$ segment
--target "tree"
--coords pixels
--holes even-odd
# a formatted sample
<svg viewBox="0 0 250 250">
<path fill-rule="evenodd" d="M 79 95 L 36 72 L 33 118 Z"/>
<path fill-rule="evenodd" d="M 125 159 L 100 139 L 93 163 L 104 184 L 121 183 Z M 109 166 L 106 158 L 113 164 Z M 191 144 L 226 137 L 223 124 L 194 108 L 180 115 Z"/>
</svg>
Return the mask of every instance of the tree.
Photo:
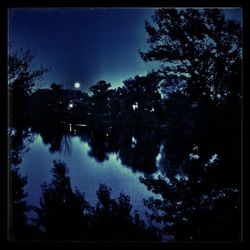
<svg viewBox="0 0 250 250">
<path fill-rule="evenodd" d="M 10 121 L 12 125 L 17 122 L 21 123 L 26 120 L 29 110 L 28 99 L 38 81 L 49 69 L 43 66 L 38 67 L 34 62 L 35 57 L 31 50 L 25 50 L 21 49 L 17 51 L 9 54 L 8 61 L 8 81 L 9 101 L 9 105 Z"/>
<path fill-rule="evenodd" d="M 26 202 L 25 199 L 27 195 L 24 191 L 23 189 L 24 187 L 27 183 L 27 177 L 22 177 L 19 172 L 19 168 L 12 168 L 10 172 L 11 188 L 10 190 L 11 206 L 10 210 L 11 214 L 11 222 L 10 220 L 12 238 L 16 240 L 21 238 L 24 237 L 26 228 L 27 219 L 25 213 L 26 212 L 28 211 L 28 207 Z"/>
<path fill-rule="evenodd" d="M 59 240 L 82 240 L 86 239 L 86 230 L 87 220 L 84 214 L 88 209 L 89 206 L 83 195 L 77 190 L 74 192 L 71 187 L 71 183 L 68 174 L 67 175 L 68 170 L 64 163 L 54 161 L 54 166 L 52 170 L 53 176 L 52 182 L 49 184 L 44 183 L 42 187 L 43 191 L 43 195 L 41 199 L 40 204 L 41 208 L 37 208 L 35 209 L 38 215 L 37 225 L 44 229 L 46 239 Z"/>
<path fill-rule="evenodd" d="M 92 114 L 99 116 L 107 116 L 110 109 L 110 95 L 111 93 L 109 89 L 111 86 L 111 84 L 110 83 L 106 83 L 106 81 L 101 80 L 94 85 L 90 87 L 90 90 L 93 94 L 91 98 L 92 100 Z"/>
<path fill-rule="evenodd" d="M 158 241 L 159 239 L 155 227 L 146 226 L 144 222 L 140 217 L 137 211 L 133 217 L 131 213 L 132 207 L 130 203 L 130 197 L 120 192 L 119 198 L 115 199 L 111 198 L 111 189 L 104 184 L 100 184 L 99 188 L 96 193 L 98 198 L 98 201 L 92 217 L 92 222 L 91 224 L 93 233 L 93 240 L 116 241 Z"/>
<path fill-rule="evenodd" d="M 120 194 L 117 199 L 111 198 L 111 189 L 102 183 L 96 193 L 98 201 L 95 207 L 90 206 L 81 193 L 77 190 L 74 192 L 71 187 L 71 182 L 68 173 L 68 169 L 64 163 L 54 161 L 54 166 L 52 170 L 53 178 L 50 184 L 42 184 L 43 193 L 40 204 L 40 208 L 34 208 L 39 218 L 33 219 L 40 230 L 44 231 L 44 235 L 43 239 L 48 240 L 74 240 L 78 241 L 91 240 L 95 241 L 104 240 L 158 240 L 156 233 L 155 228 L 146 226 L 137 213 L 134 218 L 131 214 L 132 206 L 130 203 L 130 198 L 124 194 Z"/>
<path fill-rule="evenodd" d="M 140 179 L 151 191 L 162 196 L 162 199 L 156 199 L 152 198 L 145 200 L 145 204 L 152 212 L 150 215 L 151 220 L 162 223 L 165 234 L 173 236 L 173 240 L 180 241 L 240 241 L 240 191 L 239 187 L 229 186 L 224 180 L 224 176 L 218 176 L 217 170 L 221 168 L 221 164 L 214 154 L 209 160 L 203 161 L 194 153 L 190 159 L 187 159 L 184 163 L 182 171 L 178 173 L 173 177 L 162 175 L 157 178 L 150 176 Z"/>
<path fill-rule="evenodd" d="M 161 96 L 158 89 L 160 78 L 155 72 L 151 72 L 145 76 L 138 76 L 138 75 L 123 82 L 126 92 L 125 97 L 126 112 L 130 113 L 134 111 L 136 112 L 136 117 L 141 116 L 152 121 L 155 115 L 160 108 L 160 104 Z"/>
<path fill-rule="evenodd" d="M 63 94 L 62 85 L 60 84 L 53 83 L 49 86 L 52 90 L 50 94 L 50 98 L 51 98 L 49 106 L 49 108 L 51 112 L 51 119 L 56 119 L 54 120 L 58 121 L 62 120 L 66 110 L 66 108 L 68 105 L 66 98 L 64 98 Z"/>
<path fill-rule="evenodd" d="M 13 53 L 9 54 L 8 63 L 8 81 L 9 87 L 14 89 L 18 89 L 23 92 L 21 93 L 27 94 L 31 94 L 33 89 L 33 88 L 37 82 L 49 69 L 43 66 L 37 67 L 34 63 L 35 56 L 31 50 L 25 50 L 21 49 Z"/>
<path fill-rule="evenodd" d="M 50 86 L 50 87 L 52 90 L 52 91 L 56 93 L 61 91 L 62 87 L 62 85 L 60 84 L 52 83 Z"/>
<path fill-rule="evenodd" d="M 187 94 L 195 101 L 207 100 L 220 103 L 230 98 L 235 98 L 240 96 L 241 86 L 240 66 L 241 62 L 241 27 L 238 22 L 225 19 L 222 9 L 205 9 L 201 10 L 195 9 L 166 9 L 157 9 L 152 17 L 154 24 L 146 23 L 146 30 L 149 35 L 148 43 L 151 48 L 146 52 L 141 52 L 141 56 L 146 61 L 160 61 L 162 64 L 159 74 L 165 78 L 164 88 L 176 89 L 176 87 L 183 90 Z"/>
<path fill-rule="evenodd" d="M 10 167 L 18 165 L 22 163 L 22 156 L 24 153 L 29 151 L 29 145 L 34 142 L 35 137 L 34 136 L 30 128 L 25 127 L 21 129 L 11 128 L 8 129 L 8 142 L 9 140 L 8 147 L 8 155 L 9 165 Z"/>
<path fill-rule="evenodd" d="M 150 200 L 147 204 L 155 213 L 154 219 L 165 223 L 167 233 L 172 234 L 176 240 L 239 240 L 240 226 L 240 210 L 239 206 L 240 192 L 240 165 L 241 161 L 240 132 L 241 70 L 241 27 L 238 22 L 226 20 L 221 9 L 206 9 L 202 10 L 194 9 L 158 9 L 153 17 L 154 25 L 146 23 L 146 29 L 149 35 L 148 42 L 150 46 L 148 52 L 140 54 L 145 61 L 155 60 L 162 63 L 158 73 L 164 80 L 162 86 L 169 97 L 164 101 L 165 105 L 167 126 L 166 131 L 167 135 L 163 150 L 165 156 L 162 160 L 161 169 L 165 171 L 163 179 L 155 180 L 150 177 L 142 181 L 151 189 L 163 196 L 164 201 L 156 200 Z M 219 156 L 220 162 L 217 167 L 212 167 L 213 175 L 208 174 L 204 169 L 208 157 L 215 153 Z M 193 144 L 199 149 L 199 155 L 192 155 L 199 158 L 199 162 L 190 162 L 189 153 Z M 179 171 L 190 172 L 181 180 L 175 179 Z M 156 217 L 163 211 L 163 217 Z"/>
</svg>

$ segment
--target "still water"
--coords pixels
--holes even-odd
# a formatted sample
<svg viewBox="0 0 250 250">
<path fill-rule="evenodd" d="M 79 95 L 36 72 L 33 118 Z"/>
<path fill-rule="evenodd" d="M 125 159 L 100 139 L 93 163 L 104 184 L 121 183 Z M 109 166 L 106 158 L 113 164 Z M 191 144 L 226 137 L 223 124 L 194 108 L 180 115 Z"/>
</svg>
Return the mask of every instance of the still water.
<svg viewBox="0 0 250 250">
<path fill-rule="evenodd" d="M 69 170 L 69 174 L 71 181 L 72 189 L 76 188 L 85 194 L 85 199 L 94 205 L 97 201 L 96 191 L 98 190 L 100 183 L 105 184 L 112 189 L 111 194 L 111 198 L 117 198 L 121 192 L 131 197 L 130 201 L 133 207 L 132 211 L 138 210 L 142 218 L 147 222 L 145 214 L 147 210 L 143 203 L 143 199 L 146 199 L 152 196 L 161 200 L 161 196 L 148 191 L 147 187 L 139 181 L 139 176 L 145 176 L 143 172 L 134 169 L 122 164 L 121 160 L 117 152 L 108 153 L 105 161 L 98 161 L 95 157 L 91 156 L 91 147 L 88 141 L 77 135 L 71 134 L 62 138 L 63 142 L 59 150 L 52 151 L 50 143 L 45 143 L 40 133 L 32 133 L 33 141 L 29 146 L 29 150 L 22 156 L 22 161 L 20 165 L 20 172 L 23 176 L 27 176 L 27 185 L 23 188 L 28 195 L 26 198 L 28 205 L 39 206 L 40 199 L 42 192 L 41 185 L 45 182 L 50 184 L 52 177 L 51 170 L 53 166 L 53 160 L 60 160 L 66 164 Z M 155 176 L 160 175 L 160 171 L 156 168 L 153 174 Z M 136 139 L 131 137 L 132 147 L 135 147 Z M 158 153 L 155 158 L 156 167 L 160 156 Z"/>
</svg>

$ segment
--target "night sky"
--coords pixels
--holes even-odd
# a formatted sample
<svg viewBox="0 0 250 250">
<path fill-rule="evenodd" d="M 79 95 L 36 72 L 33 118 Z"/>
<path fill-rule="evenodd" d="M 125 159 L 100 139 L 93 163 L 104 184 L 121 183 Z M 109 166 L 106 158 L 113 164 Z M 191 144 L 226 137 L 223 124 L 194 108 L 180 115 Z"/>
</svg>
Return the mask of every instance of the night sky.
<svg viewBox="0 0 250 250">
<path fill-rule="evenodd" d="M 27 48 L 32 49 L 36 55 L 36 63 L 51 67 L 51 71 L 46 74 L 41 82 L 39 87 L 49 87 L 52 82 L 59 83 L 73 87 L 74 82 L 80 82 L 82 91 L 88 91 L 89 87 L 101 79 L 111 83 L 113 88 L 122 85 L 122 81 L 136 75 L 145 75 L 147 71 L 157 66 L 157 63 L 145 63 L 140 57 L 138 50 L 147 51 L 147 46 L 146 41 L 148 37 L 144 25 L 145 20 L 151 20 L 154 10 L 150 8 L 144 8 L 134 9 L 124 8 L 120 9 L 116 8 L 111 9 L 97 8 L 42 8 L 30 9 L 32 8 L 20 9 L 15 8 L 9 10 L 9 41 L 12 45 L 12 49 Z M 225 12 L 227 18 L 241 20 L 241 9 L 227 9 Z"/>
</svg>

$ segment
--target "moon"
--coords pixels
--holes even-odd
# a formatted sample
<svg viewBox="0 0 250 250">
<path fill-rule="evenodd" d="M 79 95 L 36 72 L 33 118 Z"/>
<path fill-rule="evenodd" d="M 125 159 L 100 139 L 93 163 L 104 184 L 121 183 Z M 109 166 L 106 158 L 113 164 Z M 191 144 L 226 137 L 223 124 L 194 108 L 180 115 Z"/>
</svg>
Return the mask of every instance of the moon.
<svg viewBox="0 0 250 250">
<path fill-rule="evenodd" d="M 80 88 L 80 83 L 78 82 L 77 81 L 74 85 L 75 88 Z"/>
</svg>

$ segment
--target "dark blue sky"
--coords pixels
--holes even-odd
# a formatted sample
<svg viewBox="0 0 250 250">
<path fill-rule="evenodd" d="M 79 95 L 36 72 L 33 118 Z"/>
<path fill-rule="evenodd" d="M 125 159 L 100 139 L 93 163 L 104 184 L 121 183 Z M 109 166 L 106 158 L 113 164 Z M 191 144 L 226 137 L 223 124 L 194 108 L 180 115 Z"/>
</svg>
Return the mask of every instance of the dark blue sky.
<svg viewBox="0 0 250 250">
<path fill-rule="evenodd" d="M 126 8 L 119 9 L 87 8 L 42 8 L 30 9 L 32 8 L 20 9 L 15 9 L 9 10 L 9 40 L 14 48 L 31 48 L 36 54 L 36 63 L 51 67 L 51 71 L 45 75 L 40 87 L 48 87 L 52 82 L 61 83 L 68 82 L 72 86 L 75 81 L 81 82 L 81 89 L 87 91 L 89 87 L 101 79 L 111 83 L 114 88 L 121 85 L 123 80 L 136 75 L 144 75 L 157 64 L 153 63 L 145 63 L 139 56 L 138 49 L 145 51 L 147 47 L 146 41 L 147 35 L 144 25 L 145 20 L 149 20 L 155 9 L 147 8 L 132 9 Z M 227 17 L 239 20 L 241 17 L 241 11 L 229 9 L 226 12 Z"/>
</svg>

